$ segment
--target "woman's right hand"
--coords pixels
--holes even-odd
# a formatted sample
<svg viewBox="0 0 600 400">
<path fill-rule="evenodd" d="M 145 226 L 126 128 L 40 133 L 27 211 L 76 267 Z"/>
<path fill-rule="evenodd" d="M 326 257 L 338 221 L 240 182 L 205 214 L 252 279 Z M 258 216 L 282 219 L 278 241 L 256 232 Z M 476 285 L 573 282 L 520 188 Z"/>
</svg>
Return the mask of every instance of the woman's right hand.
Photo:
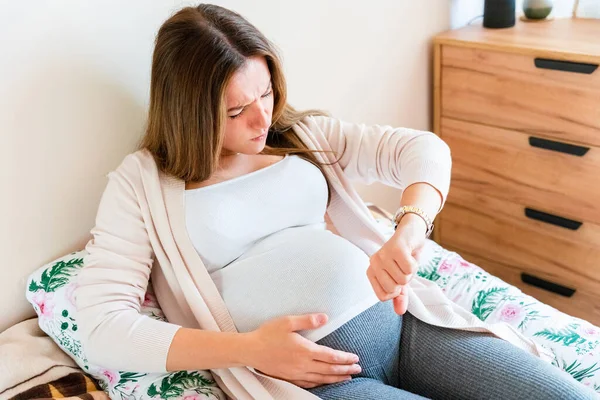
<svg viewBox="0 0 600 400">
<path fill-rule="evenodd" d="M 359 359 L 356 354 L 340 351 L 314 343 L 300 335 L 295 331 L 315 329 L 327 323 L 327 315 L 319 314 L 313 314 L 285 316 L 268 321 L 254 331 L 245 334 L 248 340 L 246 351 L 247 356 L 246 365 L 250 366 L 262 373 L 272 377 L 288 381 L 303 388 L 312 388 L 325 384 L 329 384 L 351 379 L 350 375 L 360 373 L 361 369 L 357 363 Z"/>
</svg>

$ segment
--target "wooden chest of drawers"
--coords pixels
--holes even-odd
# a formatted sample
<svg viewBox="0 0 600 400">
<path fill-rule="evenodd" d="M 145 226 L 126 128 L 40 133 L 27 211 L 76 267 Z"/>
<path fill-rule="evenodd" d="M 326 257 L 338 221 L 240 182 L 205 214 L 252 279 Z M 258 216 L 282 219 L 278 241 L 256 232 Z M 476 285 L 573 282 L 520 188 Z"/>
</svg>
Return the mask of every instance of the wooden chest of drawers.
<svg viewBox="0 0 600 400">
<path fill-rule="evenodd" d="M 518 22 L 514 28 L 494 30 L 471 26 L 439 35 L 434 41 L 434 130 L 451 147 L 453 158 L 452 183 L 446 206 L 438 218 L 434 238 L 439 243 L 540 300 L 558 309 L 600 325 L 600 67 L 600 20 L 559 19 L 542 23 Z"/>
</svg>

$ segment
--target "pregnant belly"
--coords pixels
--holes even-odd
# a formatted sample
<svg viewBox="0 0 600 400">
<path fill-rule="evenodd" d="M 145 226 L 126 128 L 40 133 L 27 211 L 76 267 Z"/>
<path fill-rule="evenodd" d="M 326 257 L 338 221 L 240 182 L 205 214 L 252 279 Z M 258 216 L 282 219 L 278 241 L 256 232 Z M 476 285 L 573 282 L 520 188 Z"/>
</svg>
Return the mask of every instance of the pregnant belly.
<svg viewBox="0 0 600 400">
<path fill-rule="evenodd" d="M 357 314 L 378 301 L 366 276 L 366 271 L 369 265 L 369 258 L 362 250 L 347 240 L 328 231 L 321 224 L 285 229 L 267 237 L 259 242 L 235 261 L 211 275 L 227 306 L 239 332 L 247 332 L 258 328 L 263 322 L 282 316 L 321 312 L 328 314 L 329 322 L 317 330 L 298 333 L 315 341 L 326 335 Z"/>
</svg>

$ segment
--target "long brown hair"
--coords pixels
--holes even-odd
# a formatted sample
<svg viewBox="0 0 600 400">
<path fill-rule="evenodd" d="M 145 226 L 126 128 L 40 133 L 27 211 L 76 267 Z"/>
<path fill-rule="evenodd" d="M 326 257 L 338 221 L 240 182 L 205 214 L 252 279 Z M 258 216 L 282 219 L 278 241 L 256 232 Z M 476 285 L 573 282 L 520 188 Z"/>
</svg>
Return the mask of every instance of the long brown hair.
<svg viewBox="0 0 600 400">
<path fill-rule="evenodd" d="M 157 34 L 152 62 L 149 112 L 146 132 L 139 145 L 140 149 L 147 149 L 153 156 L 160 170 L 185 181 L 199 182 L 208 179 L 217 168 L 221 151 L 226 120 L 225 90 L 233 74 L 245 65 L 247 57 L 262 56 L 266 61 L 271 75 L 274 98 L 272 121 L 265 148 L 261 153 L 273 155 L 297 154 L 319 168 L 327 180 L 329 205 L 331 187 L 322 167 L 313 154 L 314 150 L 309 150 L 290 127 L 309 115 L 327 115 L 320 110 L 297 111 L 287 103 L 286 82 L 275 46 L 256 28 L 240 15 L 230 10 L 215 5 L 203 4 L 196 7 L 183 8 L 163 23 Z"/>
</svg>

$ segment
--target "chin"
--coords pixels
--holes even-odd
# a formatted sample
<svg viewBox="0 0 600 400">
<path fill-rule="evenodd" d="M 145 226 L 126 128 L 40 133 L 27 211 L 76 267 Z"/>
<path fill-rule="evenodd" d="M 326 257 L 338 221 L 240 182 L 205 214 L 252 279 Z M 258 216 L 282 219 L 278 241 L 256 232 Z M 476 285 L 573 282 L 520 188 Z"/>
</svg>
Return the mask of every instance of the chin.
<svg viewBox="0 0 600 400">
<path fill-rule="evenodd" d="M 265 148 L 265 144 L 263 142 L 260 146 L 256 147 L 247 153 L 245 153 L 250 155 L 250 154 L 254 155 L 259 154 L 263 152 Z"/>
</svg>

